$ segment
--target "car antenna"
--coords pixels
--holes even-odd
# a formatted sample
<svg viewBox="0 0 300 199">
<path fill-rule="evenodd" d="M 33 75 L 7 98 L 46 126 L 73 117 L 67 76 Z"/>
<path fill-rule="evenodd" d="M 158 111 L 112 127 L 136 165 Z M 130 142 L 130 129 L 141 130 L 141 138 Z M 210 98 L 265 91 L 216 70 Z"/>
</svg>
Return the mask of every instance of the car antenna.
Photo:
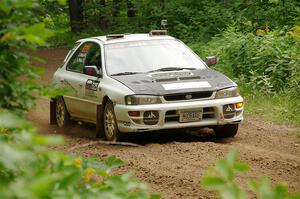
<svg viewBox="0 0 300 199">
<path fill-rule="evenodd" d="M 149 34 L 151 36 L 158 36 L 167 35 L 167 21 L 168 20 L 164 19 L 162 20 L 161 21 L 161 25 L 160 30 L 151 30 Z"/>
</svg>

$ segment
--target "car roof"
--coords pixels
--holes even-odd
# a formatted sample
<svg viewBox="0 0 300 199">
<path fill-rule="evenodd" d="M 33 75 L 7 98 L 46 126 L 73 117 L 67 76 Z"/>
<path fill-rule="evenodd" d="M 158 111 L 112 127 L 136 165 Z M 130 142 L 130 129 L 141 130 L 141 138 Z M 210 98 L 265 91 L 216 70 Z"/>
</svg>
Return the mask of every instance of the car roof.
<svg viewBox="0 0 300 199">
<path fill-rule="evenodd" d="M 124 42 L 137 41 L 154 40 L 171 39 L 175 40 L 175 38 L 167 35 L 159 35 L 141 34 L 126 34 L 122 35 L 122 34 L 120 35 L 113 35 L 109 38 L 107 37 L 111 35 L 105 36 L 101 36 L 85 38 L 85 39 L 78 40 L 78 42 L 87 41 L 91 39 L 94 39 L 99 40 L 103 43 L 105 44 L 116 43 Z M 120 36 L 122 37 L 117 37 Z"/>
</svg>

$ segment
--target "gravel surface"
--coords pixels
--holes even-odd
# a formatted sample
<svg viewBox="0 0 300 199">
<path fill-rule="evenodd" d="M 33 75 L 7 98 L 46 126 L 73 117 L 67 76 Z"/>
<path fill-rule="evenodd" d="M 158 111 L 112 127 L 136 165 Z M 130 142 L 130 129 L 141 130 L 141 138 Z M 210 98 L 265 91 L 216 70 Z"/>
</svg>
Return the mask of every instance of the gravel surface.
<svg viewBox="0 0 300 199">
<path fill-rule="evenodd" d="M 300 129 L 283 125 L 279 125 L 257 119 L 250 115 L 245 115 L 245 120 L 241 126 L 239 132 L 236 137 L 224 140 L 215 140 L 211 135 L 210 130 L 205 129 L 190 133 L 182 131 L 147 133 L 123 136 L 122 141 L 136 144 L 138 146 L 111 145 L 103 143 L 89 144 L 91 142 L 95 141 L 94 135 L 95 127 L 91 125 L 74 123 L 69 129 L 59 129 L 54 125 L 49 125 L 49 100 L 40 98 L 37 102 L 37 108 L 28 114 L 28 118 L 31 120 L 41 133 L 54 134 L 62 134 L 66 139 L 66 143 L 60 150 L 79 154 L 86 157 L 91 156 L 95 156 L 101 159 L 114 154 L 124 161 L 124 165 L 116 172 L 130 171 L 134 171 L 138 177 L 149 185 L 151 192 L 160 194 L 164 198 L 183 198 L 187 199 L 206 198 L 215 198 L 214 194 L 204 190 L 198 186 L 200 177 L 204 174 L 208 167 L 213 165 L 215 161 L 225 157 L 229 150 L 237 148 L 240 152 L 240 159 L 250 165 L 251 169 L 245 176 L 236 178 L 238 182 L 244 182 L 248 177 L 257 179 L 261 176 L 269 176 L 273 183 L 282 182 L 288 183 L 290 192 L 300 192 L 300 139 L 290 133 Z M 53 74 L 57 67 L 61 65 L 63 59 L 67 52 L 67 49 L 39 49 L 37 54 L 48 62 L 41 67 L 46 67 L 46 72 L 41 82 L 46 83 L 50 82 Z"/>
</svg>

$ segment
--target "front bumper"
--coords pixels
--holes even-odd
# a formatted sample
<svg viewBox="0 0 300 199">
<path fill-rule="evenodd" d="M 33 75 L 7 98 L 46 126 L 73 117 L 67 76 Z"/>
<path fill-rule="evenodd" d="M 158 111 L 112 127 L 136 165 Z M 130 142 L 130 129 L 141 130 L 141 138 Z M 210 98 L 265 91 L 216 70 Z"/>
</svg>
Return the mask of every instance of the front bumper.
<svg viewBox="0 0 300 199">
<path fill-rule="evenodd" d="M 118 123 L 118 127 L 121 132 L 138 132 L 151 131 L 165 129 L 187 128 L 192 127 L 205 127 L 221 125 L 228 124 L 238 123 L 243 121 L 243 108 L 234 108 L 234 111 L 229 114 L 224 112 L 223 111 L 223 106 L 230 104 L 235 104 L 243 101 L 243 97 L 239 96 L 237 97 L 221 99 L 214 99 L 199 101 L 190 101 L 167 103 L 160 104 L 142 105 L 128 105 L 116 104 L 114 109 Z M 203 117 L 201 121 L 187 122 L 183 123 L 179 121 L 179 112 L 185 110 L 196 110 L 200 108 L 203 109 Z M 153 125 L 146 125 L 143 121 L 143 113 L 146 111 L 158 111 L 159 115 L 157 124 Z M 128 111 L 140 111 L 140 116 L 136 117 L 129 116 Z"/>
</svg>

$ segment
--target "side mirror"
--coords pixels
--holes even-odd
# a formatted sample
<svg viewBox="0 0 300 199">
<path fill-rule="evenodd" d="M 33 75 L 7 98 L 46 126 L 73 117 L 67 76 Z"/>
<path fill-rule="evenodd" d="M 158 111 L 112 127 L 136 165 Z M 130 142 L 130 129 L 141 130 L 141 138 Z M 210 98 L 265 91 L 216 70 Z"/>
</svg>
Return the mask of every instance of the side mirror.
<svg viewBox="0 0 300 199">
<path fill-rule="evenodd" d="M 206 57 L 205 62 L 209 67 L 217 64 L 217 57 L 215 56 L 208 56 L 210 57 Z"/>
<path fill-rule="evenodd" d="M 101 68 L 99 71 L 96 66 L 84 66 L 84 74 L 93 76 L 98 77 L 102 77 L 102 73 Z"/>
</svg>

